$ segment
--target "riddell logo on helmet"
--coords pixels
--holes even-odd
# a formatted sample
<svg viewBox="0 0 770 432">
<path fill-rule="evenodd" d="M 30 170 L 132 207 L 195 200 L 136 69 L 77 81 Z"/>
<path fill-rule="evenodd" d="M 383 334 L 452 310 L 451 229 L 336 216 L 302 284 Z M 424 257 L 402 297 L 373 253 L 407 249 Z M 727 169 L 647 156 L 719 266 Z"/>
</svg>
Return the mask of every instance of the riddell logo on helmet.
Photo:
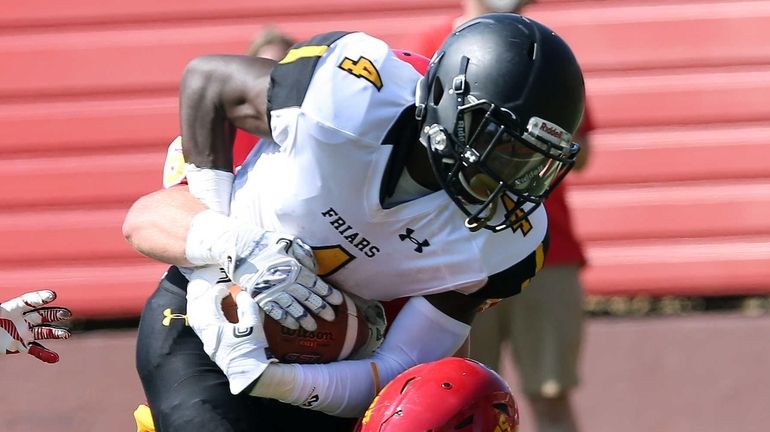
<svg viewBox="0 0 770 432">
<path fill-rule="evenodd" d="M 550 126 L 544 122 L 543 121 L 540 125 L 540 130 L 551 136 L 560 140 L 564 139 L 563 138 L 564 132 L 558 128 L 554 126 Z"/>
</svg>

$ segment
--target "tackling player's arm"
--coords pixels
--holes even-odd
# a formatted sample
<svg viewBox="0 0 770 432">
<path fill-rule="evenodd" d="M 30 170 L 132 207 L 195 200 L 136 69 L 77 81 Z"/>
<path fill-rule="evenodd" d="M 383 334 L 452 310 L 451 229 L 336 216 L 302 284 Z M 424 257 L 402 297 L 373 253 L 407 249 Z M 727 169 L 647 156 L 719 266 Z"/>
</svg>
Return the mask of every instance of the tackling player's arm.
<svg viewBox="0 0 770 432">
<path fill-rule="evenodd" d="M 267 91 L 274 61 L 266 59 L 234 55 L 201 56 L 190 62 L 186 68 L 180 86 L 180 114 L 182 134 L 182 151 L 185 162 L 185 173 L 191 194 L 202 201 L 208 208 L 225 215 L 229 214 L 233 179 L 233 145 L 237 128 L 264 137 L 270 136 L 267 114 Z"/>
<path fill-rule="evenodd" d="M 156 191 L 141 197 L 134 202 L 125 216 L 122 227 L 122 231 L 125 238 L 132 247 L 140 253 L 155 260 L 174 265 L 185 267 L 194 266 L 186 257 L 186 248 L 187 238 L 193 218 L 207 208 L 202 202 L 191 195 L 186 185 L 178 185 L 173 187 Z"/>
<path fill-rule="evenodd" d="M 211 168 L 229 172 L 232 168 L 232 147 L 236 127 L 265 138 L 271 136 L 267 112 L 267 93 L 272 69 L 275 62 L 267 59 L 236 55 L 210 55 L 196 58 L 187 65 L 180 86 L 180 112 L 183 141 L 182 145 L 185 161 L 201 168 Z"/>
</svg>

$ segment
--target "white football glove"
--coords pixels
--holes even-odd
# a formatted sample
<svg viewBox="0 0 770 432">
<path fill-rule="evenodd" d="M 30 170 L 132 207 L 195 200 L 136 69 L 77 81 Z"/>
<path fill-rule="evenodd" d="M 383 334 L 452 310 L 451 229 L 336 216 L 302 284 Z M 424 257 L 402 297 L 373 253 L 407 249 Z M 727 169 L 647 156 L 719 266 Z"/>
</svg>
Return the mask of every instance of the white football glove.
<svg viewBox="0 0 770 432">
<path fill-rule="evenodd" d="M 266 352 L 267 344 L 262 325 L 262 320 L 258 306 L 245 292 L 240 292 L 235 298 L 238 310 L 238 323 L 233 324 L 226 319 L 222 310 L 222 301 L 229 293 L 230 282 L 220 283 L 221 270 L 217 267 L 204 267 L 195 270 L 191 275 L 187 290 L 187 311 L 188 323 L 202 341 L 206 352 L 225 374 L 230 384 L 230 391 L 234 394 L 239 394 L 258 378 L 270 362 L 276 360 L 269 360 Z"/>
<path fill-rule="evenodd" d="M 268 315 L 288 328 L 297 329 L 301 326 L 308 331 L 316 331 L 317 325 L 314 318 L 308 311 L 328 321 L 335 320 L 335 314 L 330 305 L 340 305 L 343 301 L 342 294 L 317 276 L 317 265 L 311 248 L 298 238 L 292 236 L 270 232 L 265 232 L 259 241 L 255 242 L 253 250 L 246 256 L 235 260 L 228 259 L 229 266 L 226 270 L 231 279 L 250 295 Z"/>
<path fill-rule="evenodd" d="M 68 329 L 48 324 L 49 323 L 64 320 L 72 317 L 69 309 L 62 307 L 41 307 L 55 300 L 57 295 L 51 290 L 32 291 L 0 304 L 0 355 L 24 352 L 33 356 L 46 363 L 55 363 L 59 361 L 59 355 L 39 344 L 36 340 L 57 339 L 66 339 L 70 337 L 70 333 Z"/>
</svg>

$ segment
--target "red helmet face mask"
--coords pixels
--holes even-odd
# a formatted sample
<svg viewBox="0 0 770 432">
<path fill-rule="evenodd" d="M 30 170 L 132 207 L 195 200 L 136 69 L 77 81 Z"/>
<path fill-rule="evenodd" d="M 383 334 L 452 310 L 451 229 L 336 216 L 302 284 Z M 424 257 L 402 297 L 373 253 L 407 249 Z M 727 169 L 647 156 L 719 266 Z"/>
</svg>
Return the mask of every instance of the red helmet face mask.
<svg viewBox="0 0 770 432">
<path fill-rule="evenodd" d="M 518 429 L 519 417 L 517 406 L 508 386 L 499 375 L 477 362 L 467 359 L 452 357 L 414 367 L 402 373 L 387 385 L 374 400 L 356 430 L 360 432 L 514 432 Z"/>
</svg>

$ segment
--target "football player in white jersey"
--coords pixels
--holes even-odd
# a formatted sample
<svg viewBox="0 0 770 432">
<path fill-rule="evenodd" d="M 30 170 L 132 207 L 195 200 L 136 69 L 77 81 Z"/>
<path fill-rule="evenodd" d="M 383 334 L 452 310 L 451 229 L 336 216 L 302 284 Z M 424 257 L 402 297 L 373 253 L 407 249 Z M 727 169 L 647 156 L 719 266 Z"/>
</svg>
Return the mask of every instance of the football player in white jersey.
<svg viewBox="0 0 770 432">
<path fill-rule="evenodd" d="M 278 63 L 241 56 L 208 56 L 196 59 L 187 68 L 180 88 L 183 145 L 191 194 L 174 188 L 140 198 L 126 217 L 123 233 L 141 253 L 174 265 L 198 268 L 186 278 L 173 266 L 143 312 L 143 322 L 163 318 L 169 328 L 175 314 L 184 317 L 202 340 L 185 346 L 200 357 L 194 362 L 170 362 L 174 336 L 157 334 L 161 326 L 140 325 L 138 365 L 158 429 L 228 427 L 235 430 L 345 430 L 363 412 L 379 388 L 408 367 L 452 355 L 466 339 L 473 316 L 487 300 L 515 295 L 540 268 L 545 251 L 547 219 L 540 203 L 569 170 L 580 147 L 570 141 L 583 113 L 584 88 L 581 70 L 565 41 L 541 24 L 514 14 L 490 14 L 474 19 L 450 35 L 432 60 L 425 77 L 394 55 L 384 42 L 362 33 L 327 33 L 297 45 Z M 288 326 L 314 328 L 314 316 L 332 319 L 331 305 L 341 301 L 335 286 L 366 299 L 381 300 L 409 297 L 380 348 L 367 358 L 320 365 L 292 365 L 271 363 L 259 321 L 258 307 Z M 218 282 L 220 268 L 245 291 L 237 297 L 241 321 L 235 326 L 215 312 L 225 291 Z M 235 176 L 231 172 L 233 126 L 264 137 Z M 215 364 L 199 360 L 203 349 L 226 375 L 217 375 Z M 186 331 L 180 318 L 176 332 Z"/>
</svg>

